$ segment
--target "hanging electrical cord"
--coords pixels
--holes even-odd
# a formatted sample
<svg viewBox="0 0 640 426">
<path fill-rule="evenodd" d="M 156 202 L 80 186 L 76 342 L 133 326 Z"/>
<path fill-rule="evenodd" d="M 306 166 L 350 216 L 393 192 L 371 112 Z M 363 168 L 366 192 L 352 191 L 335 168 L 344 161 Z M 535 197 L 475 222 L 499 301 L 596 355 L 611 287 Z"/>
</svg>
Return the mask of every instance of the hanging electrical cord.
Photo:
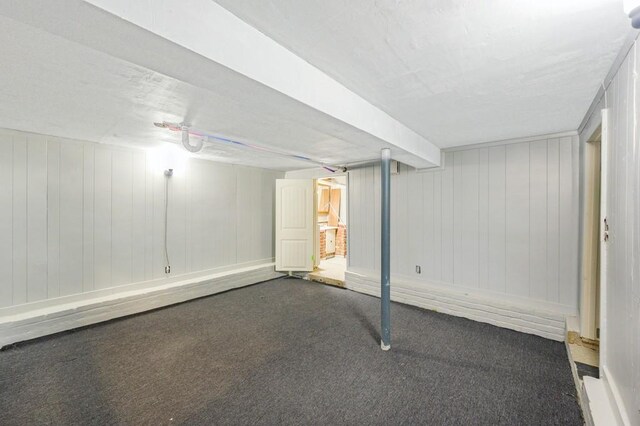
<svg viewBox="0 0 640 426">
<path fill-rule="evenodd" d="M 165 181 L 165 188 L 164 221 L 164 244 L 165 266 L 165 274 L 171 274 L 171 269 L 168 248 L 167 238 L 168 234 L 168 216 L 169 194 L 169 179 L 173 174 L 173 169 L 168 169 L 164 171 Z"/>
<path fill-rule="evenodd" d="M 154 122 L 155 127 L 165 128 L 175 132 L 181 132 L 182 145 L 189 151 L 195 153 L 202 150 L 204 142 L 214 141 L 236 145 L 246 148 L 270 153 L 271 154 L 307 162 L 317 165 L 333 173 L 337 171 L 345 172 L 348 170 L 343 166 L 332 166 L 305 156 L 290 153 L 282 151 L 255 145 L 199 131 L 189 128 L 187 125 L 167 122 Z M 191 145 L 190 134 L 199 138 L 195 145 Z"/>
</svg>

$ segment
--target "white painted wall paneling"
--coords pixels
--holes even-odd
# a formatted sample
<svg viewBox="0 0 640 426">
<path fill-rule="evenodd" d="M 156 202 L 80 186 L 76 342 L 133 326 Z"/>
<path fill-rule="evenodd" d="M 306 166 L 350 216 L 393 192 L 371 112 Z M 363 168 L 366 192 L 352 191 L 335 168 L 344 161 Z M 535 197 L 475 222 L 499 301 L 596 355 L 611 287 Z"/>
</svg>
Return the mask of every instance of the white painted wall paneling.
<svg viewBox="0 0 640 426">
<path fill-rule="evenodd" d="M 6 309 L 29 303 L 164 278 L 163 237 L 164 177 L 144 151 L 4 130 L 0 130 L 0 247 L 0 267 L 4 271 L 0 286 L 0 317 Z M 283 176 L 280 172 L 190 159 L 182 170 L 177 170 L 170 181 L 170 196 L 168 241 L 173 276 L 263 260 L 270 262 L 273 257 L 273 200 L 275 179 Z"/>
<path fill-rule="evenodd" d="M 392 274 L 420 282 L 441 284 L 459 289 L 471 289 L 482 294 L 501 294 L 523 300 L 547 302 L 575 311 L 578 305 L 577 257 L 578 215 L 578 140 L 576 134 L 557 138 L 540 138 L 517 143 L 474 147 L 445 152 L 443 168 L 420 173 L 403 164 L 399 175 L 392 176 Z M 350 171 L 350 198 L 351 256 L 350 271 L 374 271 L 379 269 L 379 206 L 377 194 L 379 183 L 379 166 L 371 165 Z M 415 265 L 421 265 L 422 274 L 416 274 Z"/>
<path fill-rule="evenodd" d="M 606 315 L 601 324 L 601 374 L 612 393 L 621 416 L 629 424 L 640 424 L 640 262 L 638 258 L 640 251 L 640 145 L 638 138 L 638 126 L 637 113 L 640 101 L 636 74 L 639 66 L 637 39 L 606 90 L 606 95 L 601 101 L 601 105 L 585 120 L 586 124 L 581 134 L 581 141 L 586 142 L 600 122 L 600 108 L 608 108 L 608 150 L 607 217 L 609 225 L 609 239 L 607 243 L 606 294 L 602 296 L 606 307 Z"/>
</svg>

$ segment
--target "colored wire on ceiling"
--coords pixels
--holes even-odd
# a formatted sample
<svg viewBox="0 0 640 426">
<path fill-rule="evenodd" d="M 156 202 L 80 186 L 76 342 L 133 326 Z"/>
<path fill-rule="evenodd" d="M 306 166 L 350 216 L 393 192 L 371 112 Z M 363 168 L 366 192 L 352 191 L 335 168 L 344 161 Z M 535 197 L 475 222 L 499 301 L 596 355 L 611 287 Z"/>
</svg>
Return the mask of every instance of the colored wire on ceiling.
<svg viewBox="0 0 640 426">
<path fill-rule="evenodd" d="M 181 124 L 165 122 L 160 123 L 154 123 L 155 127 L 165 128 L 175 132 L 187 132 L 188 135 L 192 135 L 201 138 L 207 142 L 215 141 L 234 145 L 246 148 L 269 153 L 275 155 L 290 158 L 315 164 L 333 173 L 339 170 L 343 172 L 346 171 L 346 167 L 339 167 L 327 165 L 327 164 L 302 155 L 292 154 L 287 152 L 260 146 L 223 137 L 196 130 L 187 126 Z M 196 153 L 191 149 L 189 150 Z"/>
</svg>

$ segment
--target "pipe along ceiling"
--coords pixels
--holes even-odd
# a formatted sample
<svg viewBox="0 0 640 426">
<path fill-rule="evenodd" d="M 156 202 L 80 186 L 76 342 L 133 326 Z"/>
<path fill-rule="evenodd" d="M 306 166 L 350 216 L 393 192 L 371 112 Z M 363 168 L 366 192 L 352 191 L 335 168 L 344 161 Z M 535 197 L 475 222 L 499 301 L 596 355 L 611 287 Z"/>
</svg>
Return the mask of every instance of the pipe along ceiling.
<svg viewBox="0 0 640 426">
<path fill-rule="evenodd" d="M 245 142 L 240 141 L 217 135 L 207 133 L 203 131 L 195 129 L 183 123 L 180 124 L 163 121 L 164 122 L 154 122 L 155 127 L 165 128 L 171 131 L 181 133 L 181 142 L 183 147 L 188 151 L 192 153 L 199 153 L 203 148 L 205 143 L 217 143 L 232 144 L 250 150 L 254 150 L 269 153 L 273 155 L 294 159 L 313 164 L 321 167 L 333 173 L 339 171 L 344 172 L 348 169 L 344 166 L 330 165 L 318 160 L 313 159 L 307 156 L 295 154 L 271 148 L 268 148 Z M 196 139 L 193 143 L 192 139 Z M 190 137 L 195 135 L 195 138 Z"/>
</svg>

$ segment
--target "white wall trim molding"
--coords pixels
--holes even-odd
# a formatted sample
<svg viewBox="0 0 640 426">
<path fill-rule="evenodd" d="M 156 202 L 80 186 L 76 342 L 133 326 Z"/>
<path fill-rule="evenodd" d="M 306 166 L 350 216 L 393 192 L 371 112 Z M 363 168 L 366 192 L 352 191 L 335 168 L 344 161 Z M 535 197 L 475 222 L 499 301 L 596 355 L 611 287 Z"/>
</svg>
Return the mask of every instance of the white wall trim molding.
<svg viewBox="0 0 640 426">
<path fill-rule="evenodd" d="M 577 136 L 579 131 L 575 130 L 568 130 L 570 131 L 559 132 L 548 134 L 536 135 L 518 138 L 507 139 L 503 140 L 482 142 L 480 143 L 469 144 L 452 147 L 442 150 L 443 153 L 469 150 L 473 149 L 489 147 L 531 142 L 541 140 Z"/>
<path fill-rule="evenodd" d="M 223 271 L 212 274 L 200 274 L 196 277 L 183 275 L 176 280 L 151 281 L 155 286 L 132 284 L 114 289 L 120 290 L 107 295 L 91 293 L 93 297 L 88 299 L 57 304 L 10 315 L 0 316 L 0 348 L 7 345 L 109 320 L 146 311 L 253 284 L 282 276 L 282 274 L 275 272 L 273 263 L 261 264 Z"/>
<path fill-rule="evenodd" d="M 566 336 L 565 323 L 566 316 L 576 314 L 571 307 L 547 302 L 525 303 L 509 296 L 497 297 L 476 294 L 462 289 L 451 289 L 435 284 L 429 284 L 412 280 L 402 277 L 392 276 L 391 283 L 391 299 L 394 301 L 494 325 L 558 341 L 564 341 Z M 379 278 L 376 272 L 370 271 L 365 272 L 349 270 L 345 275 L 345 284 L 348 289 L 378 297 L 380 292 Z"/>
</svg>

